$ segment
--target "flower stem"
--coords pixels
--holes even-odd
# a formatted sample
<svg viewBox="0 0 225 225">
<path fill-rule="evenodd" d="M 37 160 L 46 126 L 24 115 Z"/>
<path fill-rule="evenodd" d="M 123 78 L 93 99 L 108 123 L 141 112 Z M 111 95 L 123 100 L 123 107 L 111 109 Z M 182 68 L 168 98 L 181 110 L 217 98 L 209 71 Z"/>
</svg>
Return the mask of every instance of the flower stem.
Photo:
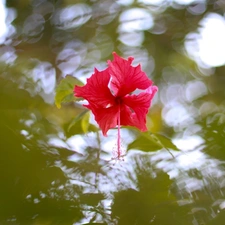
<svg viewBox="0 0 225 225">
<path fill-rule="evenodd" d="M 117 158 L 120 159 L 121 153 L 121 148 L 120 150 L 121 145 L 120 134 L 120 107 L 119 105 L 118 119 L 118 130 L 117 145 Z"/>
</svg>

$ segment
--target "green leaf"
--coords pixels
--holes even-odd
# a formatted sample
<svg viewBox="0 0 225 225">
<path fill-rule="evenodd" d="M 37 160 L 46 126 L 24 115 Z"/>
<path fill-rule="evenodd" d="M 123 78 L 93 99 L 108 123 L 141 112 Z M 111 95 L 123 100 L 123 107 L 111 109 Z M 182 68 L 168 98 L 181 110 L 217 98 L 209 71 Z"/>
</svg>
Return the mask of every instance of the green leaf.
<svg viewBox="0 0 225 225">
<path fill-rule="evenodd" d="M 65 126 L 65 130 L 67 137 L 69 137 L 76 134 L 83 134 L 89 132 L 94 132 L 98 131 L 98 128 L 97 128 L 93 125 L 89 123 L 90 112 L 89 110 L 85 110 L 77 116 L 67 124 Z"/>
<path fill-rule="evenodd" d="M 85 117 L 85 121 L 89 122 L 89 116 L 90 116 L 88 112 L 87 114 L 88 110 L 84 110 L 84 111 L 74 118 L 70 123 L 68 127 L 68 132 L 70 131 L 73 126 L 74 126 L 79 122 L 83 120 L 84 115 Z M 88 128 L 89 123 L 88 122 L 86 126 L 84 125 L 80 125 L 82 126 L 82 130 L 84 131 L 83 127 L 85 126 L 85 130 L 89 129 Z M 83 124 L 82 122 L 80 123 Z"/>
<path fill-rule="evenodd" d="M 179 149 L 175 146 L 177 145 L 174 145 L 170 139 L 163 135 L 159 134 L 151 134 L 151 136 L 155 138 L 156 140 L 157 138 L 157 141 L 161 143 L 161 146 L 165 148 L 170 149 L 177 151 L 179 151 Z"/>
<path fill-rule="evenodd" d="M 90 124 L 89 123 L 90 113 L 85 113 L 81 121 L 81 127 L 84 133 L 87 133 L 88 131 L 89 126 Z"/>
<path fill-rule="evenodd" d="M 149 140 L 149 138 L 144 137 L 146 136 L 141 135 L 140 136 L 136 138 L 133 142 L 128 145 L 128 150 L 132 149 L 136 149 L 148 152 L 152 151 L 156 151 L 162 148 L 162 147 L 155 142 L 156 141 Z"/>
<path fill-rule="evenodd" d="M 56 89 L 55 102 L 55 103 L 58 108 L 61 108 L 61 104 L 66 102 L 70 102 L 78 100 L 78 98 L 74 97 L 73 90 L 74 90 L 74 86 L 77 85 L 81 86 L 84 84 L 76 78 L 72 76 L 67 75 L 64 79 L 63 78 Z"/>
<path fill-rule="evenodd" d="M 170 139 L 160 134 L 154 134 L 147 132 L 143 133 L 141 133 L 133 142 L 128 145 L 128 150 L 133 149 L 138 149 L 147 152 L 156 151 L 162 149 L 162 148 L 175 150 L 179 150 L 172 142 Z"/>
</svg>

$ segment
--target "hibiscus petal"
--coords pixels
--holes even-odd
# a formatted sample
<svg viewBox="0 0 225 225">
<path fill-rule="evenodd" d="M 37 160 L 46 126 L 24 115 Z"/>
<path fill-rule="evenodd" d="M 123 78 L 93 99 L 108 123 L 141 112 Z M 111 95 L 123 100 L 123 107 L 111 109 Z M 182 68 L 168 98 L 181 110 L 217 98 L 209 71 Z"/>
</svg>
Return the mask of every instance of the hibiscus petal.
<svg viewBox="0 0 225 225">
<path fill-rule="evenodd" d="M 138 128 L 142 131 L 146 131 L 147 130 L 146 123 L 146 116 L 148 112 L 148 110 L 151 104 L 151 101 L 158 89 L 156 86 L 150 86 L 146 91 L 141 93 L 137 95 L 128 95 L 123 98 L 123 103 L 130 108 L 129 118 L 132 118 L 132 123 L 134 123 L 130 126 L 134 126 Z M 125 117 L 124 120 L 126 119 Z M 132 111 L 133 109 L 133 113 Z"/>
<path fill-rule="evenodd" d="M 81 97 L 85 99 L 91 104 L 93 104 L 99 107 L 101 107 L 105 108 L 114 104 L 114 97 L 108 87 L 109 82 L 110 80 L 110 76 L 108 68 L 102 71 L 99 71 L 95 68 L 94 74 L 88 79 L 87 79 L 87 84 L 81 87 L 76 85 L 74 89 L 74 95 L 77 97 Z"/>
<path fill-rule="evenodd" d="M 90 105 L 83 105 L 86 107 L 91 110 L 95 117 L 95 119 L 101 129 L 104 136 L 107 136 L 107 131 L 112 128 L 116 127 L 118 123 L 119 107 L 119 105 L 116 105 L 112 107 L 106 108 L 98 108 L 94 105 L 92 104 L 88 104 Z"/>
<path fill-rule="evenodd" d="M 138 124 L 137 118 L 135 113 L 131 110 L 132 109 L 124 104 L 122 104 L 120 110 L 121 114 L 120 112 L 120 121 L 121 125 L 128 126 L 136 126 L 136 124 Z M 136 127 L 139 128 L 140 130 L 140 127 Z"/>
<path fill-rule="evenodd" d="M 131 65 L 132 61 L 133 61 L 133 57 L 129 57 L 128 60 L 124 59 L 119 56 L 114 52 L 113 55 L 114 55 L 114 59 L 112 62 L 108 61 L 109 68 L 109 72 L 112 77 L 110 87 L 113 91 L 115 96 L 121 96 L 121 97 L 132 92 L 136 89 L 142 89 L 142 90 L 146 89 L 153 84 L 152 83 L 152 82 L 142 70 L 140 64 L 139 65 L 135 67 Z"/>
</svg>

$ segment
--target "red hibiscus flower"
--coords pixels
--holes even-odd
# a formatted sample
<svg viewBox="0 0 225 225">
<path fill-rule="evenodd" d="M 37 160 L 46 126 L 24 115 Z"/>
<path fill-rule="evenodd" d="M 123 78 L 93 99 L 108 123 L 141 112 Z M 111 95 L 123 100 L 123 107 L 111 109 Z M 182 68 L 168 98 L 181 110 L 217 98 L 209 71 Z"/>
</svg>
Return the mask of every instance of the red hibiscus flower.
<svg viewBox="0 0 225 225">
<path fill-rule="evenodd" d="M 131 65 L 134 57 L 129 57 L 128 60 L 122 58 L 114 52 L 114 61 L 108 61 L 108 67 L 102 71 L 98 71 L 95 67 L 95 70 L 91 77 L 87 80 L 87 84 L 81 87 L 75 86 L 74 91 L 75 97 L 81 97 L 87 100 L 89 104 L 83 105 L 92 111 L 98 124 L 99 124 L 104 136 L 106 136 L 108 129 L 118 126 L 118 145 L 120 145 L 120 125 L 128 126 L 132 126 L 136 127 L 142 131 L 147 131 L 146 122 L 146 115 L 151 104 L 151 101 L 158 89 L 156 86 L 152 86 L 153 83 L 141 69 L 140 65 L 135 67 Z M 133 94 L 131 93 L 137 89 L 145 90 L 138 94 Z"/>
</svg>

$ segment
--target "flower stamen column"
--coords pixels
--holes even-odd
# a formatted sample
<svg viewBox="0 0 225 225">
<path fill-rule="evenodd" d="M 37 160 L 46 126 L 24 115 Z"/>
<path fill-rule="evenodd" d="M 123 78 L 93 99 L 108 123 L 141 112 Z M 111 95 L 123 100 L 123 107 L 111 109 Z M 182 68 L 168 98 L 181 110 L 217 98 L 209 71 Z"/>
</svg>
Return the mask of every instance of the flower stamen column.
<svg viewBox="0 0 225 225">
<path fill-rule="evenodd" d="M 120 131 L 120 105 L 119 103 L 118 117 L 118 130 L 117 145 L 117 158 L 120 159 L 121 153 L 121 146 Z"/>
</svg>

